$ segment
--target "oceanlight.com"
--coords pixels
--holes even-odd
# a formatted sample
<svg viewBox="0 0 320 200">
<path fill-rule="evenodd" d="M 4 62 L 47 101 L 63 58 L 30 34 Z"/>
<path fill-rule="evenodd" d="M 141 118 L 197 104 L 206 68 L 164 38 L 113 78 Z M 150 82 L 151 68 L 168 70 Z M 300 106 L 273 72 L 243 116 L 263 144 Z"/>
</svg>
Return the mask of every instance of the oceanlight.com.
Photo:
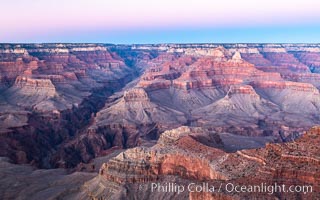
<svg viewBox="0 0 320 200">
<path fill-rule="evenodd" d="M 231 183 L 220 183 L 220 185 L 215 185 L 208 183 L 202 182 L 204 183 L 190 183 L 187 185 L 179 184 L 171 182 L 167 182 L 163 183 L 150 183 L 147 188 L 153 192 L 177 193 L 179 194 L 185 192 L 202 192 L 217 193 L 221 192 L 228 193 L 263 193 L 271 195 L 275 193 L 300 193 L 305 194 L 313 192 L 313 185 L 290 185 L 280 184 L 276 183 L 269 185 L 265 183 L 261 183 L 260 185 L 243 185 Z M 144 189 L 142 185 L 140 185 L 140 189 Z"/>
</svg>

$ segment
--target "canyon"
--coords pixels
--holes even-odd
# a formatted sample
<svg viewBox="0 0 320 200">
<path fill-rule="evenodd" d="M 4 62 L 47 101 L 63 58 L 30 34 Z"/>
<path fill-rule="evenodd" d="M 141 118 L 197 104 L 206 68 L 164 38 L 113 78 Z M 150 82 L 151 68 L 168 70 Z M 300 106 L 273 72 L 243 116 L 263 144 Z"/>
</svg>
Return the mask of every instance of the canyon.
<svg viewBox="0 0 320 200">
<path fill-rule="evenodd" d="M 164 132 L 155 146 L 149 147 L 138 147 L 127 150 L 103 164 L 97 176 L 89 181 L 83 186 L 78 198 L 85 199 L 89 197 L 109 199 L 128 199 L 132 193 L 136 199 L 316 199 L 320 197 L 319 192 L 307 193 L 292 193 L 280 192 L 266 195 L 262 192 L 248 193 L 231 192 L 225 188 L 218 192 L 211 192 L 206 191 L 194 192 L 185 190 L 181 193 L 151 191 L 151 183 L 165 183 L 171 180 L 182 185 L 190 183 L 196 183 L 200 185 L 205 182 L 219 189 L 219 184 L 258 185 L 262 183 L 270 185 L 274 183 L 289 185 L 302 185 L 307 183 L 313 186 L 313 191 L 319 191 L 320 182 L 319 169 L 320 160 L 319 150 L 320 128 L 316 127 L 307 132 L 295 142 L 289 142 L 285 144 L 267 144 L 265 148 L 237 151 L 233 153 L 226 153 L 218 148 L 224 144 L 217 133 L 211 133 L 201 128 L 178 127 L 179 128 Z M 207 138 L 211 146 L 199 140 L 202 136 Z"/>
<path fill-rule="evenodd" d="M 69 44 L 0 44 L 0 158 L 2 182 L 1 195 L 6 199 L 13 199 L 16 194 L 22 200 L 27 193 L 34 199 L 45 198 L 88 199 L 153 199 L 176 199 L 259 199 L 264 194 L 232 193 L 193 193 L 169 194 L 161 193 L 153 194 L 147 186 L 153 182 L 175 182 L 184 185 L 191 181 L 199 183 L 204 181 L 214 185 L 225 184 L 229 181 L 239 184 L 257 183 L 311 184 L 316 192 L 304 195 L 296 193 L 278 193 L 269 195 L 269 199 L 280 198 L 319 199 L 319 161 L 318 148 L 320 135 L 317 127 L 320 123 L 320 44 L 172 44 L 140 45 L 86 44 Z M 16 183 L 22 192 L 18 194 L 4 186 L 14 184 L 13 179 L 30 179 L 29 189 Z M 36 184 L 41 172 L 48 178 Z M 56 177 L 54 184 L 47 184 Z"/>
</svg>

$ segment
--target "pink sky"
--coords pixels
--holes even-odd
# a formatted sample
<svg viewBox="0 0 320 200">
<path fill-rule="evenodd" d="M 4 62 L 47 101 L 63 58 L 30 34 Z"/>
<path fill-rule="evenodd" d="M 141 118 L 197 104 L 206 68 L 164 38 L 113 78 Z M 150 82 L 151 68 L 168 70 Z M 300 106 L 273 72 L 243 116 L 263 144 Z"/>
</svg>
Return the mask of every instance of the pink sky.
<svg viewBox="0 0 320 200">
<path fill-rule="evenodd" d="M 251 27 L 280 26 L 319 25 L 320 17 L 320 0 L 292 0 L 288 1 L 278 0 L 221 0 L 217 1 L 211 0 L 187 0 L 183 1 L 177 0 L 148 0 L 115 0 L 111 1 L 107 0 L 9 0 L 0 2 L 0 24 L 3 29 L 0 33 L 0 38 L 5 40 L 19 34 L 23 34 L 29 36 L 40 34 L 77 30 L 77 31 L 98 29 L 109 30 L 121 30 L 165 28 L 202 28 Z"/>
</svg>

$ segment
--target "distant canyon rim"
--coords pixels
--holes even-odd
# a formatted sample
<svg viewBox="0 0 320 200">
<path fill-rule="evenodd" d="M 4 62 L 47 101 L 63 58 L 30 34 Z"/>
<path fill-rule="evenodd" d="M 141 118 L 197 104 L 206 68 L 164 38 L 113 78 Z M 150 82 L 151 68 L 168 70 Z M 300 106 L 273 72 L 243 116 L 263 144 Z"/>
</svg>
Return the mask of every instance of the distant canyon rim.
<svg viewBox="0 0 320 200">
<path fill-rule="evenodd" d="M 320 104 L 320 44 L 161 44 L 153 45 L 69 44 L 0 44 L 0 157 L 0 173 L 4 178 L 1 182 L 0 195 L 8 199 L 19 197 L 23 199 L 25 194 L 29 192 L 32 198 L 97 199 L 147 199 L 152 197 L 150 191 L 138 189 L 140 183 L 148 183 L 152 181 L 176 181 L 185 185 L 187 180 L 200 181 L 222 181 L 233 180 L 242 183 L 249 179 L 271 183 L 286 178 L 284 182 L 298 184 L 307 182 L 319 189 L 319 172 L 320 160 L 318 148 L 319 144 Z M 260 198 L 259 194 L 251 196 L 243 194 L 228 194 L 224 192 L 218 195 L 205 193 L 193 194 L 186 192 L 177 196 L 158 196 L 159 199 L 240 199 Z M 25 184 L 16 186 L 23 192 L 18 194 L 4 187 L 12 183 L 14 171 L 20 171 L 14 177 L 31 181 L 28 192 Z M 269 198 L 295 198 L 302 199 L 319 198 L 319 192 L 305 195 L 297 194 L 274 194 Z M 44 181 L 41 186 L 34 183 L 42 169 L 49 179 Z M 56 176 L 55 184 L 48 184 Z M 55 194 L 50 192 L 50 187 L 54 188 Z M 259 174 L 259 178 L 254 178 L 254 174 Z M 62 189 L 60 185 L 70 185 Z M 284 166 L 292 166 L 290 170 Z"/>
</svg>

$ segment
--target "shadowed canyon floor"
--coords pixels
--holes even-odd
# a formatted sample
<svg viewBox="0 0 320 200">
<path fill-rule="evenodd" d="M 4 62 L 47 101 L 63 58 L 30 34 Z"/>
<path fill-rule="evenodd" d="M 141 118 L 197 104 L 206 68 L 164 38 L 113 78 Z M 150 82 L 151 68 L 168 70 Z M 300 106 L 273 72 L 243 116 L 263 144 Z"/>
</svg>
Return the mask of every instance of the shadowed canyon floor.
<svg viewBox="0 0 320 200">
<path fill-rule="evenodd" d="M 270 199 L 279 198 L 291 198 L 302 199 L 319 198 L 319 156 L 315 150 L 319 144 L 318 128 L 310 129 L 320 124 L 320 44 L 171 44 L 149 45 L 75 44 L 0 44 L 0 149 L 1 163 L 2 188 L 0 192 L 5 199 L 12 199 L 16 195 L 23 199 L 29 197 L 34 199 L 45 198 L 81 199 L 94 198 L 119 199 L 152 199 L 153 195 L 147 185 L 153 181 L 185 184 L 191 181 L 207 181 L 214 184 L 230 182 L 243 183 L 254 182 L 297 184 L 310 183 L 318 193 L 269 195 Z M 224 191 L 218 194 L 201 193 L 155 194 L 157 199 L 236 199 L 261 198 L 260 194 L 237 194 Z M 5 189 L 13 183 L 21 193 L 16 194 L 14 189 Z M 48 178 L 39 182 L 39 173 L 43 173 Z M 143 188 L 139 190 L 139 184 L 145 184 Z M 23 179 L 31 181 L 20 184 Z M 292 166 L 290 170 L 284 166 Z"/>
</svg>

